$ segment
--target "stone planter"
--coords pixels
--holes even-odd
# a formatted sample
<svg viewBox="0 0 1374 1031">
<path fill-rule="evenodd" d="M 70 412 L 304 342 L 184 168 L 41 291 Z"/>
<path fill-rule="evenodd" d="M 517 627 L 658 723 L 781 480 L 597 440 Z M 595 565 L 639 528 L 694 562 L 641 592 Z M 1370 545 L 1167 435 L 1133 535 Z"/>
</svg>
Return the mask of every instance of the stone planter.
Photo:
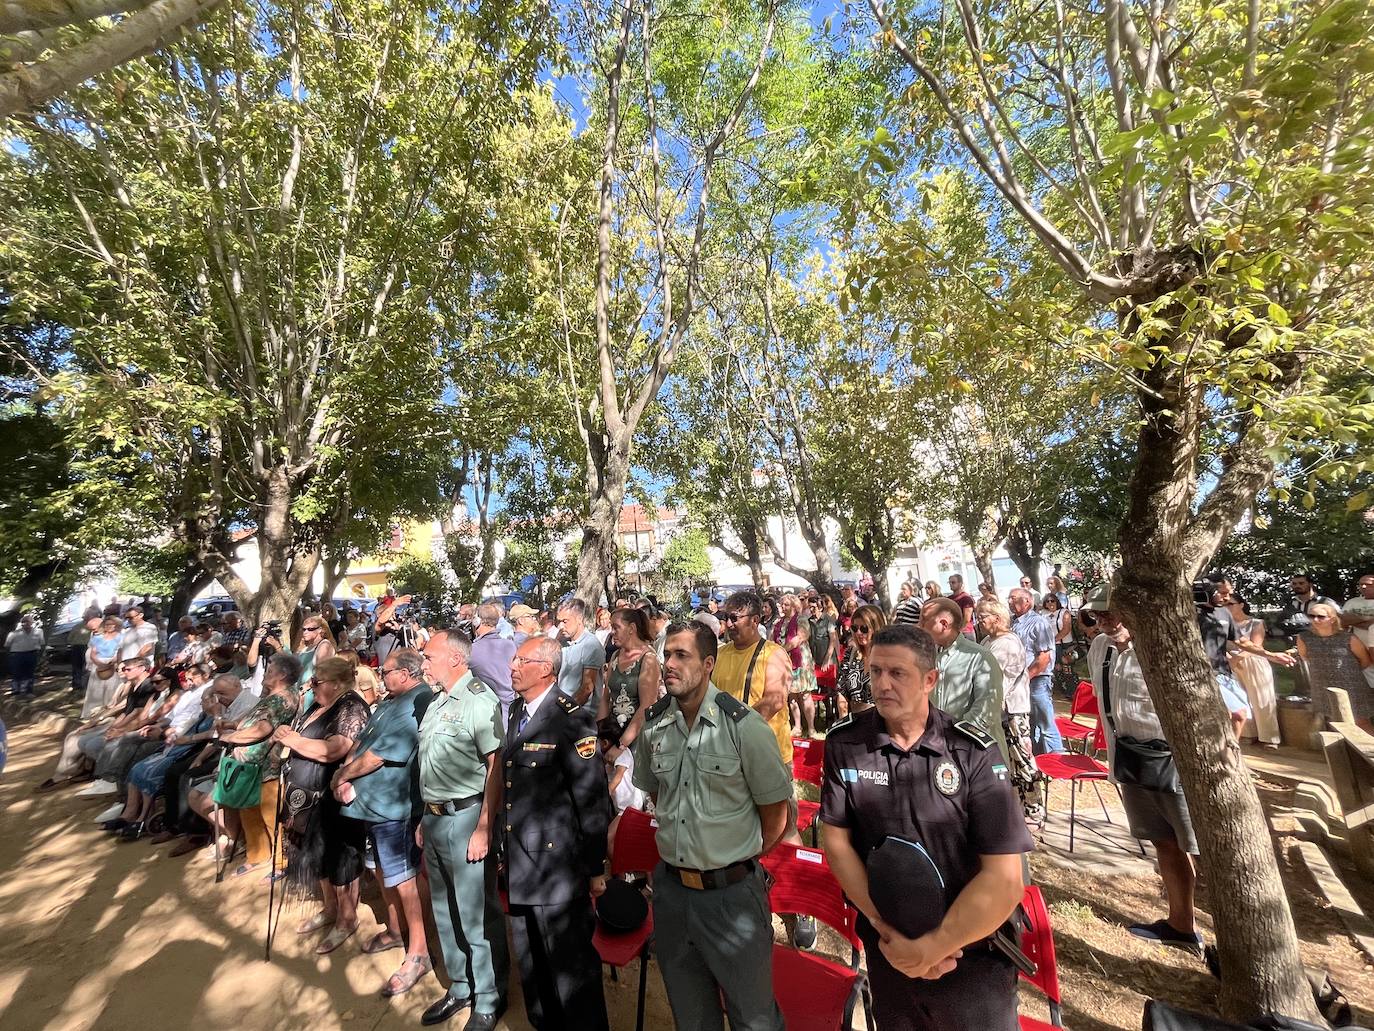
<svg viewBox="0 0 1374 1031">
<path fill-rule="evenodd" d="M 1316 735 L 1321 728 L 1317 725 L 1318 719 L 1313 714 L 1310 699 L 1304 696 L 1281 696 L 1277 701 L 1277 714 L 1282 743 L 1288 746 L 1310 750 L 1317 750 L 1318 746 Z"/>
</svg>

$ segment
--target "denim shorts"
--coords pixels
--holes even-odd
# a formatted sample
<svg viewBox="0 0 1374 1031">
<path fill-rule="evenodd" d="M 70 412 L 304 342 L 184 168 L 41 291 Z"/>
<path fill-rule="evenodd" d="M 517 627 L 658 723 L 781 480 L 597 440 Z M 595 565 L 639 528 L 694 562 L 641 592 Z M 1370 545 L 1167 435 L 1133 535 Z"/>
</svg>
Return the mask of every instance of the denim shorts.
<svg viewBox="0 0 1374 1031">
<path fill-rule="evenodd" d="M 415 842 L 415 823 L 409 819 L 377 823 L 369 822 L 367 826 L 367 836 L 370 846 L 368 867 L 380 870 L 382 885 L 391 888 L 412 879 L 416 876 L 419 861 L 420 851 Z"/>
</svg>

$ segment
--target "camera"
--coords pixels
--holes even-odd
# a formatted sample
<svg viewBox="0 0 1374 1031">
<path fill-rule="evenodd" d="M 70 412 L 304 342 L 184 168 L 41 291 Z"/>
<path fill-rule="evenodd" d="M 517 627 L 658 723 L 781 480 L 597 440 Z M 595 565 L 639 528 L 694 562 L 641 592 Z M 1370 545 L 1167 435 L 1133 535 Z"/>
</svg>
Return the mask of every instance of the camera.
<svg viewBox="0 0 1374 1031">
<path fill-rule="evenodd" d="M 266 631 L 267 635 L 280 638 L 282 623 L 281 619 L 276 620 L 264 621 L 259 627 L 260 630 Z"/>
</svg>

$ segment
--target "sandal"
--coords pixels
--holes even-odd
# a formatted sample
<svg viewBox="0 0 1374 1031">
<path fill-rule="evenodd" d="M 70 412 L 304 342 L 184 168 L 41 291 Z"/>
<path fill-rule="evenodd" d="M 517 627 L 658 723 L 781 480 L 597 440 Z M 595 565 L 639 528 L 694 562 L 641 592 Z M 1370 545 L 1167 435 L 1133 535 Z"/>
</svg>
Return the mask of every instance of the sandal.
<svg viewBox="0 0 1374 1031">
<path fill-rule="evenodd" d="M 334 924 L 336 920 L 336 915 L 322 911 L 305 919 L 297 926 L 296 933 L 301 936 L 307 935 Z"/>
<path fill-rule="evenodd" d="M 365 954 L 376 954 L 398 948 L 404 947 L 404 942 L 399 938 L 384 941 L 389 932 L 384 930 L 373 936 L 363 947 L 361 951 Z"/>
<path fill-rule="evenodd" d="M 381 997 L 388 998 L 403 994 L 411 990 L 420 979 L 433 968 L 428 956 L 407 956 L 401 966 L 388 980 L 381 992 Z"/>
<path fill-rule="evenodd" d="M 315 950 L 316 955 L 326 955 L 334 951 L 356 932 L 357 928 L 340 928 L 336 924 Z"/>
<path fill-rule="evenodd" d="M 234 870 L 233 876 L 238 877 L 248 874 L 261 867 L 263 863 L 249 863 L 245 862 Z"/>
</svg>

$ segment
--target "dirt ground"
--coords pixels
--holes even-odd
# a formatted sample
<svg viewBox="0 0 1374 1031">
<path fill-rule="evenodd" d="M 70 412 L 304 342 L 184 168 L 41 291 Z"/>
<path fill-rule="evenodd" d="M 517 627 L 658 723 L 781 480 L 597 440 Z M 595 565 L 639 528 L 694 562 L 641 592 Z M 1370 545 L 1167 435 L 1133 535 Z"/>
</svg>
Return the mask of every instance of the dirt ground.
<svg viewBox="0 0 1374 1031">
<path fill-rule="evenodd" d="M 9 763 L 0 782 L 0 1028 L 22 1031 L 143 1031 L 148 1027 L 371 1031 L 419 1027 L 419 1013 L 443 991 L 436 977 L 427 977 L 408 995 L 387 1001 L 376 994 L 401 957 L 396 951 L 373 957 L 360 954 L 360 944 L 379 928 L 371 908 L 364 904 L 359 933 L 330 957 L 313 956 L 315 938 L 300 939 L 292 932 L 300 911 L 284 914 L 270 964 L 262 958 L 268 887 L 255 877 L 214 882 L 212 858 L 205 852 L 170 860 L 167 846 L 114 842 L 91 821 L 106 800 L 78 799 L 68 789 L 38 796 L 32 790 L 50 771 L 60 741 L 53 733 L 11 725 Z M 1154 876 L 1094 876 L 1034 857 L 1031 867 L 1051 906 L 1067 1027 L 1084 1031 L 1138 1028 L 1143 1000 L 1153 994 L 1206 1013 L 1214 1006 L 1216 986 L 1199 960 L 1134 939 L 1123 925 L 1163 914 Z M 1368 1024 L 1374 1017 L 1374 977 L 1283 842 L 1279 845 L 1308 965 L 1328 968 Z M 635 964 L 604 985 L 613 1029 L 634 1028 L 638 968 Z M 651 964 L 645 1027 L 673 1027 L 658 970 Z M 516 977 L 503 1029 L 527 1029 Z M 1043 998 L 1023 984 L 1022 1012 L 1043 1020 L 1048 1016 Z M 823 932 L 822 948 L 838 939 Z M 446 1026 L 462 1028 L 463 1013 Z"/>
</svg>

